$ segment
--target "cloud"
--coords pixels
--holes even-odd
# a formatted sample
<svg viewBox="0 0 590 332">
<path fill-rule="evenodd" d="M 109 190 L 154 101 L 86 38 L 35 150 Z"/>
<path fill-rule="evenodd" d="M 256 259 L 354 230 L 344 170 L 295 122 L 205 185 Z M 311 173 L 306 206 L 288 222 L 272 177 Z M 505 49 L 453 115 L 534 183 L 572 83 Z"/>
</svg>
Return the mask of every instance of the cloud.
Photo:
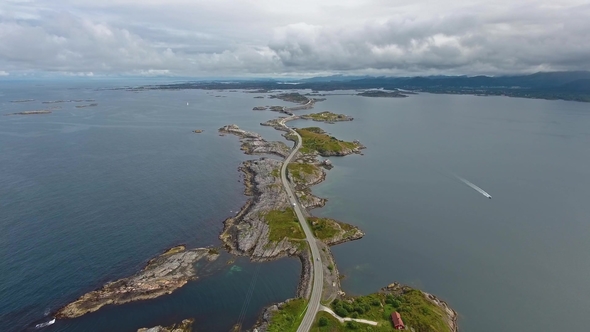
<svg viewBox="0 0 590 332">
<path fill-rule="evenodd" d="M 4 71 L 0 71 L 0 77 L 5 76 L 9 76 L 10 74 L 8 72 Z"/>
<path fill-rule="evenodd" d="M 10 72 L 42 72 L 149 75 L 270 75 L 311 75 L 319 73 L 390 74 L 496 74 L 550 70 L 581 70 L 590 68 L 590 48 L 586 35 L 590 27 L 590 5 L 578 0 L 563 0 L 558 3 L 542 0 L 452 1 L 417 0 L 410 3 L 398 0 L 330 1 L 293 1 L 247 0 L 243 1 L 133 0 L 78 1 L 58 0 L 47 2 L 38 0 L 8 1 L 0 3 L 0 67 Z"/>
</svg>

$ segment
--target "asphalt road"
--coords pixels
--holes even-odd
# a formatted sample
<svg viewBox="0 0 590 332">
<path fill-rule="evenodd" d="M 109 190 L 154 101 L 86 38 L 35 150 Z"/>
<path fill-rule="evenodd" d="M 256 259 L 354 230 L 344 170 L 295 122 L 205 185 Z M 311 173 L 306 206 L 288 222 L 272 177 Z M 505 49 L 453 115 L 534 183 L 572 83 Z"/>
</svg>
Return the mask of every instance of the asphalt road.
<svg viewBox="0 0 590 332">
<path fill-rule="evenodd" d="M 286 169 L 292 158 L 302 146 L 302 138 L 296 131 L 291 130 L 298 138 L 298 143 L 291 153 L 286 159 L 281 168 L 281 179 L 289 197 L 292 206 L 303 229 L 311 250 L 312 262 L 312 266 L 311 273 L 313 277 L 312 291 L 309 301 L 307 310 L 299 327 L 296 332 L 308 332 L 313 324 L 316 314 L 319 310 L 321 297 L 323 286 L 323 269 L 319 249 L 317 245 L 316 240 L 301 210 L 301 208 L 292 191 L 286 176 Z"/>
</svg>

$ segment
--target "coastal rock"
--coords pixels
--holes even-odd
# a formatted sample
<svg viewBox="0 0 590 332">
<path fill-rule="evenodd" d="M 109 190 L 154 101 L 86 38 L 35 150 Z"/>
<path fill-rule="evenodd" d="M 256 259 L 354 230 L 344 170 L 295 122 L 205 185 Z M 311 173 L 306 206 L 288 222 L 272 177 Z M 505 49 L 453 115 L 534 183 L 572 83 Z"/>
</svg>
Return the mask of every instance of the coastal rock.
<svg viewBox="0 0 590 332">
<path fill-rule="evenodd" d="M 5 114 L 6 116 L 15 115 L 34 115 L 45 114 L 49 114 L 53 112 L 49 110 L 36 110 L 34 111 L 26 111 L 13 113 Z"/>
<path fill-rule="evenodd" d="M 279 177 L 279 172 L 282 162 L 271 159 L 245 161 L 240 169 L 245 173 L 244 180 L 246 187 L 246 193 L 254 196 L 235 217 L 228 218 L 224 223 L 224 230 L 220 237 L 231 252 L 235 254 L 246 254 L 254 260 L 268 260 L 298 253 L 298 246 L 286 237 L 277 242 L 269 240 L 270 227 L 263 219 L 269 211 L 284 210 L 290 207 L 288 198 Z"/>
<path fill-rule="evenodd" d="M 329 218 L 323 218 L 309 217 L 308 221 L 316 237 L 321 239 L 322 242 L 330 246 L 359 239 L 366 235 L 360 229 L 355 226 Z M 330 237 L 321 237 L 322 229 L 324 234 L 327 229 L 331 231 L 327 234 L 332 234 Z"/>
<path fill-rule="evenodd" d="M 457 332 L 458 330 L 457 318 L 458 318 L 457 312 L 451 308 L 446 302 L 439 299 L 433 295 L 420 290 L 417 290 L 423 294 L 425 298 L 433 304 L 441 308 L 446 315 L 446 322 L 452 332 Z M 393 283 L 381 289 L 380 292 L 388 294 L 401 294 L 410 291 L 414 291 L 415 289 L 411 287 L 403 285 L 397 282 L 393 282 Z"/>
<path fill-rule="evenodd" d="M 192 326 L 194 322 L 194 319 L 185 319 L 180 323 L 165 327 L 161 326 L 158 326 L 150 328 L 141 328 L 136 331 L 138 332 L 191 332 L 192 330 Z"/>
<path fill-rule="evenodd" d="M 343 114 L 337 114 L 327 111 L 322 112 L 304 115 L 300 115 L 301 119 L 306 119 L 315 121 L 320 122 L 325 122 L 330 123 L 346 121 L 351 121 L 354 119 L 353 118 Z"/>
<path fill-rule="evenodd" d="M 200 261 L 210 262 L 217 259 L 219 255 L 214 249 L 202 248 L 188 250 L 182 245 L 171 249 L 159 256 L 150 260 L 144 269 L 133 276 L 108 283 L 100 289 L 90 292 L 82 296 L 77 300 L 60 309 L 55 316 L 59 318 L 74 318 L 95 311 L 108 304 L 121 304 L 134 301 L 155 298 L 165 294 L 169 294 L 183 286 L 190 280 L 196 278 L 195 262 Z"/>
<path fill-rule="evenodd" d="M 258 111 L 263 110 L 267 110 L 268 108 L 268 106 L 257 106 L 252 109 Z"/>
<path fill-rule="evenodd" d="M 203 131 L 204 130 L 196 129 L 198 130 L 193 130 L 194 133 L 202 133 Z"/>
<path fill-rule="evenodd" d="M 235 135 L 239 137 L 242 144 L 241 149 L 247 154 L 272 154 L 285 157 L 289 154 L 290 149 L 284 142 L 274 141 L 269 142 L 262 138 L 259 134 L 242 130 L 236 125 L 227 125 L 219 129 L 219 131 L 222 135 L 226 133 Z"/>
</svg>

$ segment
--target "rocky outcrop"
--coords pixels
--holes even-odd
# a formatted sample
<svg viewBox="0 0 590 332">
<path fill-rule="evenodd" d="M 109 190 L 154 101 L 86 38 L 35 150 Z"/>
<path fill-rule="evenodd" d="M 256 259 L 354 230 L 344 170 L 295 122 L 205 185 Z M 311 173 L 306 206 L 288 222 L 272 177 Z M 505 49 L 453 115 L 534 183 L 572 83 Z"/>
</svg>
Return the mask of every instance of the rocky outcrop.
<svg viewBox="0 0 590 332">
<path fill-rule="evenodd" d="M 36 110 L 34 111 L 26 111 L 13 113 L 5 114 L 6 116 L 15 115 L 34 115 L 45 114 L 49 114 L 53 112 L 49 110 Z"/>
<path fill-rule="evenodd" d="M 314 120 L 312 121 L 323 122 L 332 123 L 346 121 L 352 121 L 354 118 L 348 116 L 343 114 L 336 114 L 328 111 L 324 111 L 324 112 L 317 113 L 304 115 L 300 115 L 301 119 Z"/>
<path fill-rule="evenodd" d="M 121 304 L 129 302 L 154 298 L 171 293 L 175 290 L 185 285 L 188 281 L 197 277 L 197 271 L 194 264 L 198 261 L 210 262 L 217 259 L 219 255 L 214 249 L 202 248 L 188 250 L 182 245 L 171 249 L 159 256 L 150 260 L 145 268 L 133 276 L 108 283 L 101 288 L 84 295 L 77 300 L 60 309 L 55 316 L 59 318 L 74 318 L 97 310 L 106 305 L 113 304 Z"/>
<path fill-rule="evenodd" d="M 309 217 L 308 220 L 314 233 L 316 232 L 316 227 L 321 225 L 321 228 L 328 228 L 332 230 L 333 235 L 328 237 L 321 238 L 322 242 L 330 246 L 359 239 L 366 235 L 358 227 L 345 223 L 329 218 L 323 218 Z M 320 238 L 317 233 L 316 237 Z"/>
<path fill-rule="evenodd" d="M 191 332 L 192 330 L 192 326 L 194 322 L 194 319 L 186 319 L 181 322 L 182 323 L 176 324 L 174 324 L 166 327 L 158 326 L 150 328 L 141 328 L 136 331 L 139 332 Z"/>
<path fill-rule="evenodd" d="M 240 168 L 245 175 L 244 180 L 246 187 L 246 194 L 254 195 L 236 216 L 227 219 L 224 223 L 224 232 L 219 236 L 231 253 L 250 256 L 254 260 L 268 260 L 295 254 L 299 251 L 297 244 L 285 238 L 278 242 L 269 241 L 270 226 L 263 220 L 263 216 L 270 211 L 283 210 L 290 207 L 288 198 L 279 177 L 279 172 L 282 162 L 271 159 L 245 161 Z"/>
<path fill-rule="evenodd" d="M 268 108 L 268 106 L 257 106 L 252 109 L 256 111 L 267 110 Z"/>
<path fill-rule="evenodd" d="M 316 165 L 311 163 L 295 162 L 288 165 L 288 174 L 287 176 L 290 182 L 294 184 L 297 189 L 304 187 L 308 187 L 319 183 L 324 180 L 326 175 L 324 171 Z"/>
<path fill-rule="evenodd" d="M 237 125 L 231 124 L 233 125 L 227 125 L 219 129 L 220 134 L 232 134 L 238 136 L 242 144 L 241 149 L 248 154 L 272 154 L 284 157 L 288 155 L 290 148 L 285 143 L 277 141 L 267 141 L 258 134 L 240 129 Z"/>
<path fill-rule="evenodd" d="M 447 317 L 447 322 L 452 332 L 458 332 L 457 317 L 458 317 L 457 312 L 450 308 L 446 302 L 439 299 L 435 296 L 431 294 L 422 291 L 426 298 L 434 304 L 441 308 L 446 313 Z"/>
<path fill-rule="evenodd" d="M 327 199 L 318 197 L 312 194 L 311 189 L 307 188 L 296 192 L 295 193 L 301 205 L 305 208 L 309 210 L 325 206 Z"/>
</svg>

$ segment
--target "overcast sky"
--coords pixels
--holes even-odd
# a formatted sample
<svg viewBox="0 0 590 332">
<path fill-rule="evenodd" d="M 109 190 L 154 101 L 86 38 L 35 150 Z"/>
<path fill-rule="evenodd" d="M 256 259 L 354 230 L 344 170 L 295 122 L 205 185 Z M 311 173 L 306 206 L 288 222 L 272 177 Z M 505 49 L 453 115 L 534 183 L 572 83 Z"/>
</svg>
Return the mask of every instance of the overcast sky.
<svg viewBox="0 0 590 332">
<path fill-rule="evenodd" d="M 590 2 L 574 0 L 461 0 L 457 1 L 423 0 L 312 0 L 92 0 L 0 0 L 0 76 L 15 76 L 27 73 L 61 73 L 67 75 L 176 75 L 201 77 L 226 76 L 302 76 L 335 74 L 360 75 L 501 74 L 561 70 L 590 70 Z"/>
</svg>

